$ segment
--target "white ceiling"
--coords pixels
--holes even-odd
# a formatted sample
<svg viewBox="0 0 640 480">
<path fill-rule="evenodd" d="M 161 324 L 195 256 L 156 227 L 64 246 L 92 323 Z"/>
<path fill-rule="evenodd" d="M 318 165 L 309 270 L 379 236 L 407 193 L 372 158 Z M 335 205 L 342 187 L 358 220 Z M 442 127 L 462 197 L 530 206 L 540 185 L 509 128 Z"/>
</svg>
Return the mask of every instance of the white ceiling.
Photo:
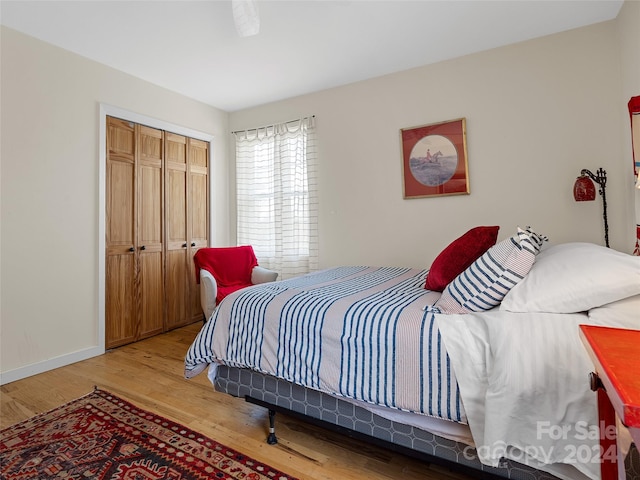
<svg viewBox="0 0 640 480">
<path fill-rule="evenodd" d="M 116 1 L 75 0 L 15 1 L 1 0 L 0 5 L 0 22 L 4 25 L 166 88 L 227 111 L 233 111 L 354 82 L 615 18 L 624 0 L 461 0 L 309 1 L 259 0 L 260 34 L 250 37 L 239 37 L 235 30 L 230 0 Z"/>
</svg>

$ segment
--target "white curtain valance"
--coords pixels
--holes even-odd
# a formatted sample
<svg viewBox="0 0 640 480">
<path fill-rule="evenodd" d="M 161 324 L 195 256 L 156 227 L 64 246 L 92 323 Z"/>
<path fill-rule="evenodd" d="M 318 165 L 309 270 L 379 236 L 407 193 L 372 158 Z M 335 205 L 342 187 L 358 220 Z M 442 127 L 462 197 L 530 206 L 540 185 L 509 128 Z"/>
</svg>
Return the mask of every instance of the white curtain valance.
<svg viewBox="0 0 640 480">
<path fill-rule="evenodd" d="M 232 132 L 236 137 L 236 141 L 242 141 L 263 140 L 278 134 L 291 133 L 295 133 L 302 128 L 315 128 L 315 116 L 311 116 L 279 124 Z"/>
</svg>

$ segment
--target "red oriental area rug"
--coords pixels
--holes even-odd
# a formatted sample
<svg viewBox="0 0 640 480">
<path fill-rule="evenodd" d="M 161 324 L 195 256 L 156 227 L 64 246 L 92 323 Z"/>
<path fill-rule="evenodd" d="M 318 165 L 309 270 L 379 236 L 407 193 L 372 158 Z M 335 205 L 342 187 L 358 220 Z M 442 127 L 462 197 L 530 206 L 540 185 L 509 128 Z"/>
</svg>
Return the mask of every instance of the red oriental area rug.
<svg viewBox="0 0 640 480">
<path fill-rule="evenodd" d="M 264 480 L 292 480 L 296 479 L 242 454 L 177 423 L 142 409 L 105 391 L 96 390 L 84 397 L 0 431 L 0 479 L 12 480 L 60 478 L 67 480 L 92 479 L 107 480 L 207 480 L 211 479 Z"/>
</svg>

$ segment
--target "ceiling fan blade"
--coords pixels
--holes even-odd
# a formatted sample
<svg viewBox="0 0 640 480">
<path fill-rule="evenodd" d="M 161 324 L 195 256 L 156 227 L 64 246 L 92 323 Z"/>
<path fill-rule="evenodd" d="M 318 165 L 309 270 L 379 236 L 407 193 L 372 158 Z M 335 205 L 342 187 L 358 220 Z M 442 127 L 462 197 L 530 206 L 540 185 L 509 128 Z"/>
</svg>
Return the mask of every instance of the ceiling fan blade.
<svg viewBox="0 0 640 480">
<path fill-rule="evenodd" d="M 234 21 L 236 29 L 239 35 L 243 37 L 252 36 L 258 34 L 260 27 L 260 20 L 257 2 L 256 0 L 232 0 L 232 8 Z"/>
</svg>

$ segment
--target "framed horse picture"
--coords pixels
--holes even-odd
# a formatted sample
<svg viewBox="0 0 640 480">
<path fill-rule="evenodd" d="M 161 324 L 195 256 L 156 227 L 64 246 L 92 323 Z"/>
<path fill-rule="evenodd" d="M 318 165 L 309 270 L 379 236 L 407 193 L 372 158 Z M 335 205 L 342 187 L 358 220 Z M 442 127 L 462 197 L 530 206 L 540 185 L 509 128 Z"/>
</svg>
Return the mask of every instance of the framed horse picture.
<svg viewBox="0 0 640 480">
<path fill-rule="evenodd" d="M 466 142 L 466 118 L 461 118 L 438 123 L 401 129 L 400 134 L 403 168 L 403 195 L 404 199 L 450 195 L 469 194 L 468 164 Z"/>
</svg>

